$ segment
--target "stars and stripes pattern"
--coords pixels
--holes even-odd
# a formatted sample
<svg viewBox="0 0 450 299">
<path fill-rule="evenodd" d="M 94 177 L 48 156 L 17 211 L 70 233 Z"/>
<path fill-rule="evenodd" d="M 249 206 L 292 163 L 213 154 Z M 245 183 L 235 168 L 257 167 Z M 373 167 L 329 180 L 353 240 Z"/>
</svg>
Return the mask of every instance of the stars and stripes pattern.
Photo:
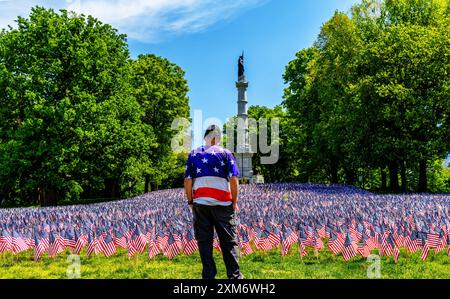
<svg viewBox="0 0 450 299">
<path fill-rule="evenodd" d="M 187 255 L 191 255 L 192 254 L 198 250 L 198 244 L 196 240 L 194 235 L 195 235 L 191 229 L 187 229 L 185 232 L 185 233 L 184 237 L 182 241 L 183 245 L 183 253 Z"/>
<path fill-rule="evenodd" d="M 353 257 L 357 255 L 357 251 L 358 249 L 356 244 L 350 235 L 351 234 L 347 234 L 344 244 L 342 252 L 343 259 L 347 261 Z"/>
<path fill-rule="evenodd" d="M 186 166 L 185 177 L 193 180 L 193 200 L 197 203 L 207 205 L 230 205 L 232 198 L 228 179 L 233 176 L 239 176 L 239 170 L 234 156 L 230 151 L 219 146 L 202 146 L 194 150 L 189 154 Z"/>
<path fill-rule="evenodd" d="M 287 255 L 292 245 L 296 243 L 298 241 L 296 232 L 295 231 L 288 227 L 283 226 L 282 228 L 281 237 L 282 255 Z"/>
<path fill-rule="evenodd" d="M 42 233 L 37 232 L 36 231 L 34 236 L 35 240 L 34 245 L 35 243 L 34 250 L 34 260 L 37 261 L 42 257 L 42 255 L 48 252 L 49 246 L 49 236 L 47 232 L 43 231 Z"/>
<path fill-rule="evenodd" d="M 164 253 L 165 256 L 167 256 L 167 258 L 171 260 L 172 259 L 177 255 L 181 253 L 181 247 L 180 240 L 172 233 L 170 233 L 167 242 L 167 248 L 165 248 Z"/>
</svg>

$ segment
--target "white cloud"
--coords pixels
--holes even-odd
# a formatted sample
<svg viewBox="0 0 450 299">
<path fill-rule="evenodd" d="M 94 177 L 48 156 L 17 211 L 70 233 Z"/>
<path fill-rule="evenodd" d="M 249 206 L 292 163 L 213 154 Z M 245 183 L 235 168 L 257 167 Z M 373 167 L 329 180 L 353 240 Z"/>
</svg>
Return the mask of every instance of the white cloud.
<svg viewBox="0 0 450 299">
<path fill-rule="evenodd" d="M 88 15 L 92 15 L 102 21 L 110 24 L 119 29 L 122 33 L 126 33 L 130 38 L 148 42 L 157 42 L 175 35 L 192 33 L 202 31 L 219 22 L 229 19 L 242 11 L 264 3 L 269 0 L 69 0 L 63 1 L 59 0 L 0 0 L 0 27 L 5 27 L 9 24 L 13 25 L 17 15 L 25 16 L 29 14 L 30 8 L 36 5 L 40 5 L 57 9 L 64 8 Z"/>
</svg>

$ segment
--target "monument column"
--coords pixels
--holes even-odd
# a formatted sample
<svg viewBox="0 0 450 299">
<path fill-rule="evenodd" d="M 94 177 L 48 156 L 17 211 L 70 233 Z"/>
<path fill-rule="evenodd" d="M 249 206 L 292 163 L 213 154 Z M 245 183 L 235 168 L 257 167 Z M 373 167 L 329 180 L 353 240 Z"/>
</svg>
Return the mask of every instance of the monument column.
<svg viewBox="0 0 450 299">
<path fill-rule="evenodd" d="M 247 93 L 248 83 L 245 76 L 244 69 L 244 59 L 243 54 L 239 57 L 238 68 L 238 81 L 235 83 L 238 91 L 238 98 L 237 102 L 238 106 L 237 123 L 236 122 L 237 132 L 237 145 L 235 154 L 239 169 L 241 179 L 245 179 L 252 183 L 253 181 L 252 158 L 253 154 L 249 144 L 249 132 L 247 108 Z"/>
</svg>

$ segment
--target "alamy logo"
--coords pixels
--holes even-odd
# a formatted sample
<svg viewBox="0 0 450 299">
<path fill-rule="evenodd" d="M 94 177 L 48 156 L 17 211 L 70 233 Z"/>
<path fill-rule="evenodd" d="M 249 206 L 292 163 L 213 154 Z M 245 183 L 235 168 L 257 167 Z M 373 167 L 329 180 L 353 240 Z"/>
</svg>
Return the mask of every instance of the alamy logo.
<svg viewBox="0 0 450 299">
<path fill-rule="evenodd" d="M 274 164 L 278 162 L 280 141 L 279 135 L 280 131 L 280 120 L 277 118 L 270 119 L 270 125 L 268 120 L 264 118 L 257 120 L 250 118 L 235 118 L 237 119 L 226 121 L 225 128 L 225 132 L 220 144 L 235 153 L 242 153 L 261 154 L 260 160 L 261 164 Z M 221 119 L 211 118 L 202 121 L 202 114 L 200 110 L 195 110 L 193 124 L 187 118 L 178 118 L 174 119 L 171 125 L 172 129 L 177 132 L 172 139 L 171 146 L 173 153 L 191 152 L 192 144 L 202 144 L 203 133 L 205 128 L 212 124 L 216 124 L 220 127 L 224 127 Z"/>
</svg>

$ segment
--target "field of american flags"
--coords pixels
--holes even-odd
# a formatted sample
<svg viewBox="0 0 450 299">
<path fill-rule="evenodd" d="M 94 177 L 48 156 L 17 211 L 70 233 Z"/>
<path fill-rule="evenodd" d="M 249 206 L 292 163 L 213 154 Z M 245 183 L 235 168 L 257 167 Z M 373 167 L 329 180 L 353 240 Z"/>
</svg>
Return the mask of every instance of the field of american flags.
<svg viewBox="0 0 450 299">
<path fill-rule="evenodd" d="M 367 258 L 371 253 L 381 255 L 381 277 L 434 277 L 449 278 L 450 253 L 449 244 L 450 195 L 376 195 L 350 186 L 281 183 L 274 184 L 243 185 L 240 190 L 239 233 L 242 269 L 248 278 L 367 277 Z M 81 263 L 81 277 L 134 277 L 197 278 L 201 272 L 201 266 L 191 225 L 191 214 L 181 189 L 173 189 L 153 192 L 130 199 L 99 204 L 42 208 L 0 209 L 1 224 L 0 247 L 0 277 L 65 277 L 68 264 L 66 259 L 69 253 L 79 254 Z M 215 239 L 216 256 L 220 257 L 219 242 Z"/>
<path fill-rule="evenodd" d="M 309 253 L 301 260 L 298 253 L 298 245 L 293 245 L 288 255 L 281 257 L 281 249 L 276 249 L 266 252 L 255 250 L 253 254 L 241 257 L 240 261 L 242 270 L 246 278 L 357 278 L 368 279 L 367 273 L 371 265 L 362 255 L 345 262 L 341 256 L 335 256 L 329 251 L 322 252 L 317 258 L 313 249 L 305 249 Z M 160 254 L 149 260 L 147 254 L 137 255 L 132 259 L 128 259 L 126 250 L 118 249 L 117 253 L 109 257 L 102 255 L 87 257 L 85 248 L 80 254 L 80 278 L 161 278 L 165 279 L 176 278 L 196 279 L 201 277 L 201 264 L 198 252 L 188 255 L 179 255 L 170 260 Z M 66 279 L 68 268 L 74 260 L 69 257 L 69 250 L 52 258 L 44 257 L 37 263 L 33 261 L 33 256 L 31 252 L 23 252 L 16 255 L 8 253 L 0 257 L 0 278 L 49 278 Z M 400 255 L 404 256 L 396 264 L 391 257 L 381 257 L 381 278 L 449 278 L 450 259 L 442 252 L 436 255 L 429 255 L 426 263 L 422 262 L 420 253 L 407 254 L 401 249 Z M 217 278 L 226 279 L 226 272 L 219 251 L 214 249 L 218 273 Z"/>
</svg>

